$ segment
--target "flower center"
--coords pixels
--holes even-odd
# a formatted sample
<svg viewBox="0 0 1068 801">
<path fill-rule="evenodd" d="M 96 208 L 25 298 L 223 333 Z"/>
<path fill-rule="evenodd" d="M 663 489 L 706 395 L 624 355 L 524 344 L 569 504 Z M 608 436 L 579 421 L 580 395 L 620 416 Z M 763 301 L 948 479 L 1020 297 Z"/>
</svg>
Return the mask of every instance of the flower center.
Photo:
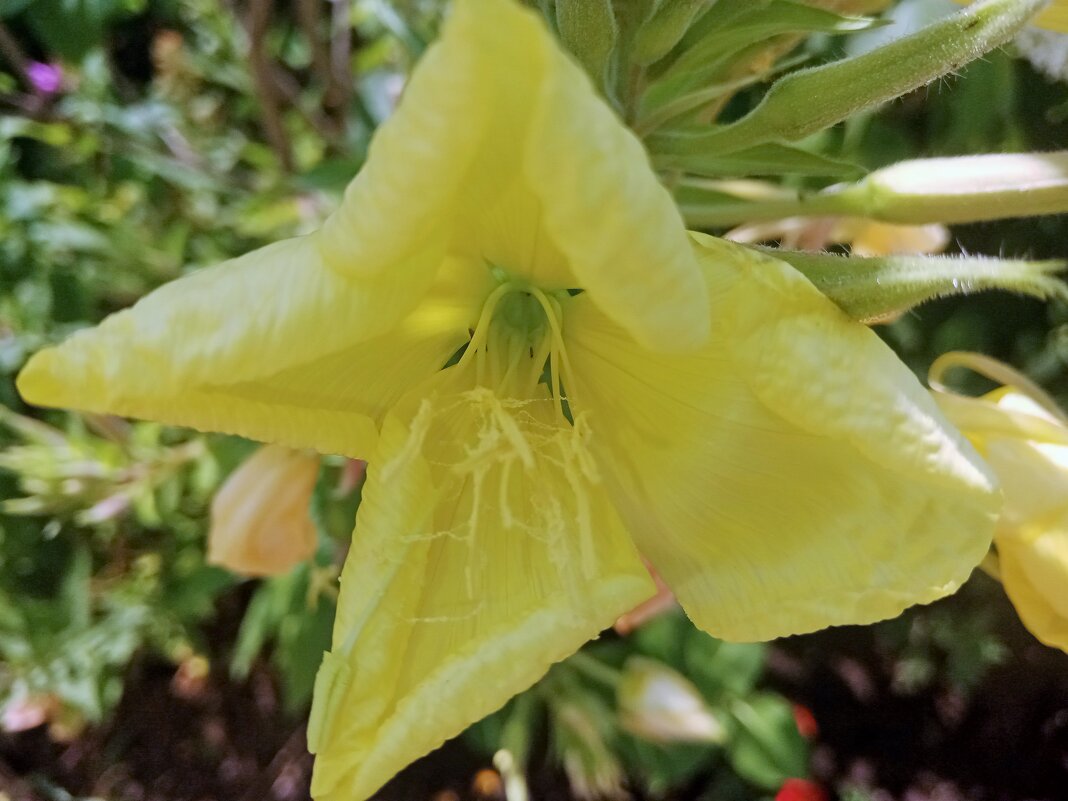
<svg viewBox="0 0 1068 801">
<path fill-rule="evenodd" d="M 478 322 L 460 364 L 474 362 L 478 384 L 492 388 L 504 396 L 524 399 L 537 397 L 537 384 L 546 384 L 562 416 L 567 417 L 562 389 L 565 374 L 569 369 L 562 335 L 563 310 L 570 297 L 566 290 L 548 293 L 523 281 L 504 280 L 486 299 Z"/>
</svg>

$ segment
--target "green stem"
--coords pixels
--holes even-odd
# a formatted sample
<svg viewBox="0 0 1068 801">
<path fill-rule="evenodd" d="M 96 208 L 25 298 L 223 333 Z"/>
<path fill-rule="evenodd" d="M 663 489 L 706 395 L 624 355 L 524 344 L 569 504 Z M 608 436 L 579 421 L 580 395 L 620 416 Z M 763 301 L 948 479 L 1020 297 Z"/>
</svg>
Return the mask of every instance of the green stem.
<svg viewBox="0 0 1068 801">
<path fill-rule="evenodd" d="M 614 690 L 618 687 L 622 675 L 620 671 L 607 665 L 599 660 L 582 651 L 577 651 L 565 663 L 587 677 Z"/>
</svg>

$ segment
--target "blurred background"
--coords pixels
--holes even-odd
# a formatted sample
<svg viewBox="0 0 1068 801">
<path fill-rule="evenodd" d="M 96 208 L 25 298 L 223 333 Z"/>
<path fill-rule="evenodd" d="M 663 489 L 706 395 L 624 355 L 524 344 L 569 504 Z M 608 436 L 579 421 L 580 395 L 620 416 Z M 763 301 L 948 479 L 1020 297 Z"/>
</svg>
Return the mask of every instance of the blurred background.
<svg viewBox="0 0 1068 801">
<path fill-rule="evenodd" d="M 347 459 L 265 453 L 248 441 L 143 423 L 27 408 L 14 390 L 14 377 L 30 353 L 106 316 L 177 276 L 317 226 L 361 164 L 370 136 L 396 103 L 408 72 L 440 25 L 443 3 L 427 0 L 0 0 L 0 798 L 60 801 L 79 799 L 186 801 L 307 798 L 311 764 L 303 736 L 312 683 L 332 626 L 336 581 L 359 501 L 364 464 Z M 701 799 L 1008 801 L 1068 799 L 1068 655 L 1041 645 L 1022 627 L 998 583 L 979 571 L 957 596 L 874 627 L 837 629 L 762 645 L 726 644 L 699 632 L 665 599 L 656 612 L 626 619 L 498 713 L 403 772 L 378 797 L 406 801 L 480 799 Z M 871 169 L 910 157 L 1063 148 L 1068 140 L 1068 36 L 1030 34 L 945 80 L 846 124 L 815 144 Z M 936 355 L 955 348 L 982 351 L 1017 366 L 1068 405 L 1068 307 L 1002 294 L 932 302 L 877 330 L 922 377 Z M 927 249 L 1065 259 L 1068 221 L 1062 216 L 953 227 Z M 849 38 L 816 36 L 800 44 L 801 63 L 816 63 L 872 45 L 955 8 L 939 0 L 881 3 L 898 23 Z M 243 536 L 271 522 L 297 533 L 290 547 L 253 555 Z M 740 114 L 760 96 L 759 88 L 735 96 L 725 114 Z M 294 496 L 255 488 L 302 487 Z"/>
</svg>

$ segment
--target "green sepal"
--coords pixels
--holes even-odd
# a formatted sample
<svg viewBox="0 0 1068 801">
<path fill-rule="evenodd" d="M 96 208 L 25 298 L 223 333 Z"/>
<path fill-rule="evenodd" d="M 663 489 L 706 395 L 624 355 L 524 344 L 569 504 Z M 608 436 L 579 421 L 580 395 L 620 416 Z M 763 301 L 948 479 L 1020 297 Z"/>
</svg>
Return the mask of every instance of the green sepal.
<svg viewBox="0 0 1068 801">
<path fill-rule="evenodd" d="M 598 87 L 603 87 L 607 85 L 613 50 L 616 45 L 619 31 L 611 0 L 556 0 L 556 23 L 562 43 L 579 61 Z"/>
<path fill-rule="evenodd" d="M 831 126 L 859 112 L 876 107 L 947 74 L 1012 38 L 1046 4 L 1046 0 L 981 0 L 962 11 L 872 51 L 825 65 L 795 72 L 777 81 L 757 107 L 736 122 L 707 129 L 696 129 L 655 135 L 648 140 L 651 151 L 662 153 L 728 153 L 772 141 L 796 141 Z"/>
<path fill-rule="evenodd" d="M 864 169 L 856 164 L 811 152 L 795 146 L 775 143 L 768 143 L 752 148 L 724 155 L 708 154 L 694 154 L 654 157 L 654 165 L 661 170 L 675 170 L 702 176 L 715 177 L 769 176 L 788 174 L 803 176 L 824 176 L 840 178 L 854 178 L 865 173 Z"/>
<path fill-rule="evenodd" d="M 804 275 L 825 295 L 835 302 L 849 316 L 860 321 L 876 321 L 901 313 L 932 299 L 989 290 L 1003 290 L 1047 300 L 1053 298 L 1068 300 L 1068 285 L 1052 274 L 1065 269 L 1068 263 L 1056 260 L 1044 261 L 1009 260 L 985 257 L 920 256 L 854 257 L 825 253 L 814 253 L 762 247 L 756 249 L 788 263 Z"/>
<path fill-rule="evenodd" d="M 741 55 L 751 56 L 750 50 L 755 47 L 762 49 L 774 44 L 774 38 L 789 35 L 821 33 L 844 33 L 865 30 L 879 24 L 878 20 L 866 17 L 845 16 L 790 0 L 771 0 L 764 3 L 751 3 L 744 10 L 724 9 L 723 23 L 710 28 L 704 35 L 691 43 L 684 42 L 681 52 L 648 88 L 642 100 L 642 113 L 646 114 L 697 87 L 728 78 L 731 67 Z M 721 9 L 717 6 L 704 19 L 719 19 Z"/>
<path fill-rule="evenodd" d="M 715 4 L 716 0 L 672 0 L 659 8 L 654 15 L 645 22 L 637 32 L 632 53 L 632 60 L 637 64 L 644 66 L 654 63 L 669 53 L 681 40 L 696 18 Z"/>
</svg>

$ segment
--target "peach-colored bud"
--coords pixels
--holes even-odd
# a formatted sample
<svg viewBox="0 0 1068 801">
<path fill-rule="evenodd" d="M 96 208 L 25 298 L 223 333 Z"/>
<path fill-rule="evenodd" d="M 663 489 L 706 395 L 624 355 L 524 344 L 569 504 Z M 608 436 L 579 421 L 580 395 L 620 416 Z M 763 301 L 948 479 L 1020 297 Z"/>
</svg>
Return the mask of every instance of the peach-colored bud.
<svg viewBox="0 0 1068 801">
<path fill-rule="evenodd" d="M 832 234 L 832 240 L 851 243 L 851 253 L 857 256 L 875 256 L 938 253 L 944 250 L 950 240 L 950 233 L 946 227 L 938 224 L 920 225 L 903 225 L 856 218 L 844 218 Z"/>
<path fill-rule="evenodd" d="M 208 561 L 239 573 L 250 575 L 274 575 L 286 572 L 298 563 L 311 557 L 316 547 L 316 527 L 309 514 L 309 505 L 318 474 L 319 460 L 315 454 L 268 444 L 262 447 L 233 472 L 216 494 L 212 504 L 208 549 Z"/>
</svg>

